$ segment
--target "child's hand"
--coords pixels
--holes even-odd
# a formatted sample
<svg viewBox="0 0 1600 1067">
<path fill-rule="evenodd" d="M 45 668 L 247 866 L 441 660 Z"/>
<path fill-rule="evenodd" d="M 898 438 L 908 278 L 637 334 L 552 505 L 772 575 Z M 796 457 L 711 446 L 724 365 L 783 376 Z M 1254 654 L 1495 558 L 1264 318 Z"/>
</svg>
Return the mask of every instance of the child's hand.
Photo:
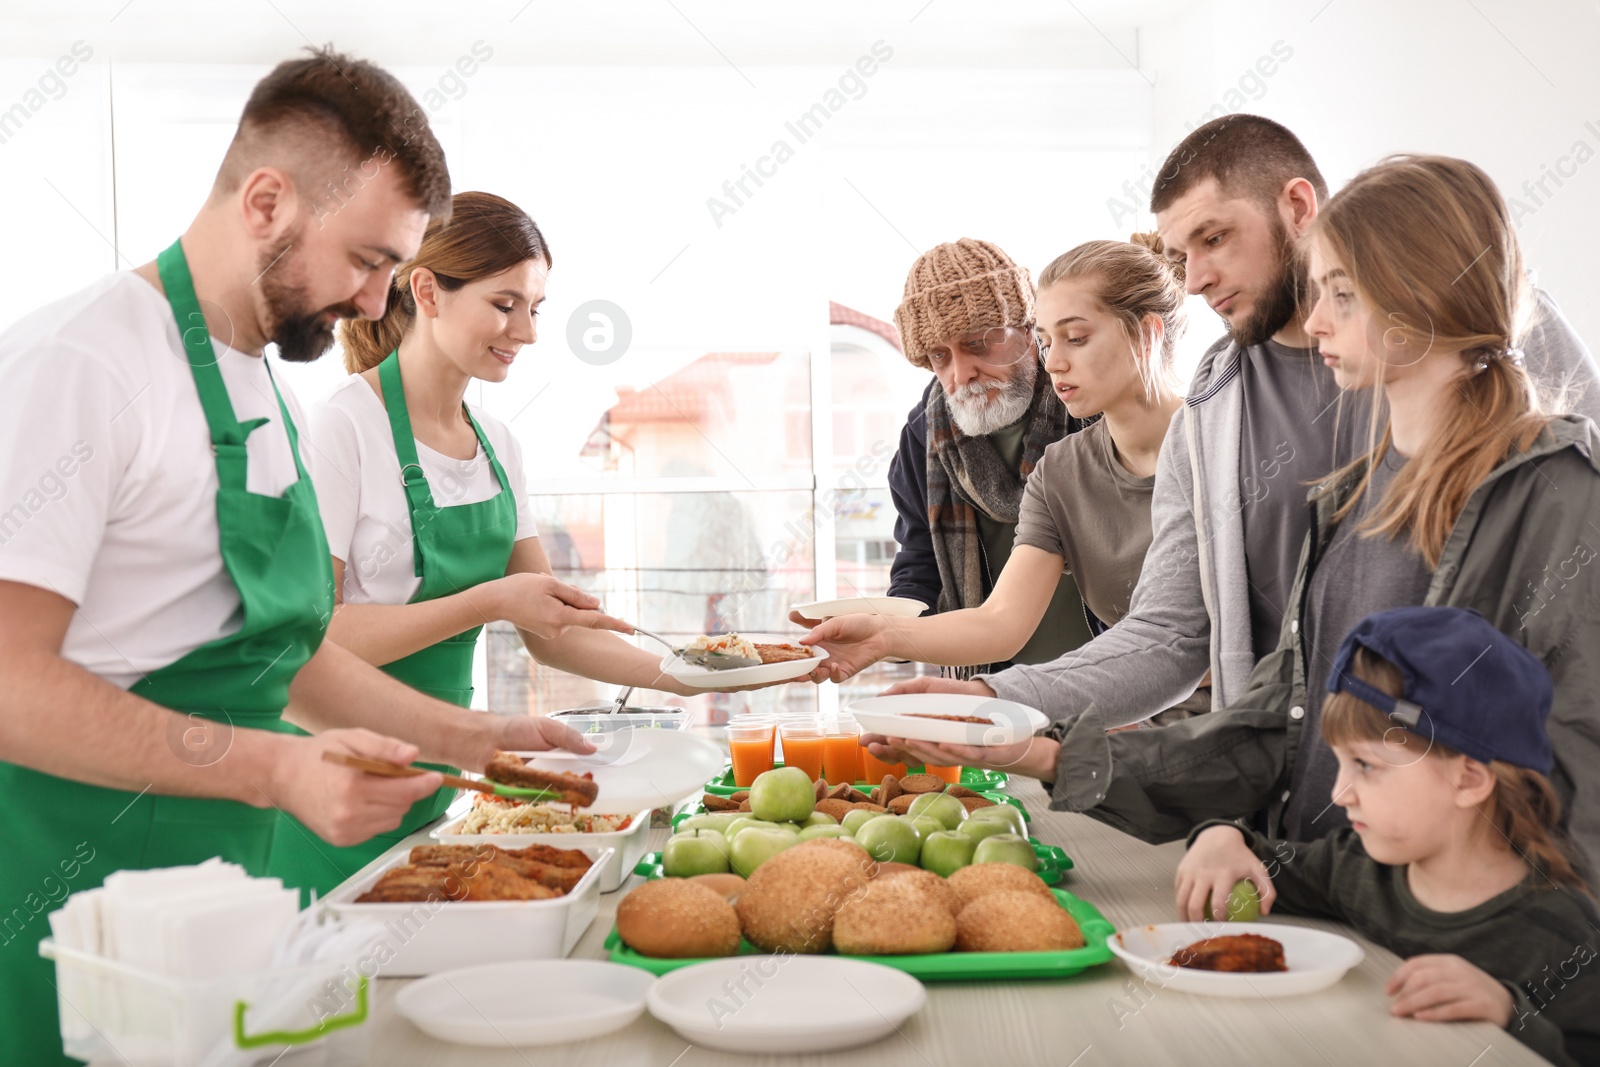
<svg viewBox="0 0 1600 1067">
<path fill-rule="evenodd" d="M 1398 967 L 1386 984 L 1385 993 L 1394 998 L 1390 1007 L 1391 1014 L 1429 1021 L 1490 1021 L 1503 1028 L 1510 1022 L 1514 1006 L 1510 992 L 1498 980 L 1460 956 L 1449 954 L 1432 954 L 1412 957 Z"/>
<path fill-rule="evenodd" d="M 1277 894 L 1266 868 L 1245 843 L 1242 833 L 1233 826 L 1219 826 L 1209 828 L 1198 835 L 1177 868 L 1176 901 L 1180 919 L 1191 922 L 1204 920 L 1207 901 L 1216 902 L 1212 909 L 1213 918 L 1220 921 L 1227 918 L 1227 904 L 1233 885 L 1246 878 L 1255 885 L 1261 898 L 1261 914 L 1268 914 Z"/>
</svg>

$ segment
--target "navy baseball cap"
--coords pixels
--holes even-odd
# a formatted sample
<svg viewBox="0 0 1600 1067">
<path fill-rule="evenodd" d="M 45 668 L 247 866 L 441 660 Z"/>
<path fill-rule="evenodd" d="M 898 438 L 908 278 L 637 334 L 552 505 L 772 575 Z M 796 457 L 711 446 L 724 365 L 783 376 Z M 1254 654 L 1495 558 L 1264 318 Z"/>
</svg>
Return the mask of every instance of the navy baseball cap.
<svg viewBox="0 0 1600 1067">
<path fill-rule="evenodd" d="M 1411 606 L 1368 615 L 1343 639 L 1327 683 L 1329 693 L 1346 692 L 1381 710 L 1409 730 L 1487 764 L 1495 759 L 1548 774 L 1554 762 L 1545 724 L 1553 703 L 1553 685 L 1547 670 L 1535 656 L 1494 627 L 1476 611 L 1450 607 Z M 1398 700 L 1350 673 L 1349 668 L 1358 645 L 1394 664 L 1404 677 L 1403 696 Z"/>
</svg>

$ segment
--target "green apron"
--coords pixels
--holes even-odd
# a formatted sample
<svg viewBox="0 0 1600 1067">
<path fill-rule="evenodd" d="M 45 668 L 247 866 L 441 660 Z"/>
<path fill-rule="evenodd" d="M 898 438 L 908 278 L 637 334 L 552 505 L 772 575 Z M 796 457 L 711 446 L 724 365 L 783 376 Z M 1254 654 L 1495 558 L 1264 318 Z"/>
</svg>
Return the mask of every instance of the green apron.
<svg viewBox="0 0 1600 1067">
<path fill-rule="evenodd" d="M 412 530 L 415 573 L 422 581 L 410 604 L 455 594 L 506 575 L 517 530 L 517 499 L 486 435 L 463 407 L 501 488 L 497 496 L 475 503 L 440 508 L 434 501 L 420 462 L 403 390 L 397 351 L 379 364 L 379 377 L 404 487 Z M 316 839 L 293 817 L 283 813 L 269 868 L 290 884 L 325 894 L 403 839 L 442 815 L 457 795 L 454 789 L 443 788 L 412 806 L 399 828 L 352 847 L 334 848 Z M 385 673 L 427 694 L 462 707 L 471 706 L 472 668 L 481 625 L 382 666 Z M 455 768 L 426 764 L 447 773 L 457 773 Z"/>
<path fill-rule="evenodd" d="M 282 731 L 290 683 L 323 639 L 333 605 L 332 569 L 311 480 L 301 463 L 297 430 L 280 395 L 276 396 L 299 478 L 278 498 L 248 492 L 245 438 L 267 420 L 237 421 L 220 372 L 179 241 L 158 256 L 158 271 L 177 323 L 209 429 L 218 478 L 216 505 L 221 559 L 240 596 L 239 628 L 142 677 L 129 691 L 176 712 L 246 728 Z M 9 841 L 0 871 L 0 963 L 0 1064 L 76 1064 L 62 1055 L 53 964 L 37 955 L 37 943 L 49 933 L 47 915 L 67 894 L 99 886 L 112 871 L 194 864 L 215 856 L 244 866 L 253 876 L 265 875 L 278 813 L 233 801 L 133 792 L 92 786 L 0 761 L 0 791 L 5 797 Z M 167 738 L 180 758 L 202 765 L 226 758 L 226 741 L 200 753 L 185 747 L 185 720 L 175 717 Z"/>
</svg>

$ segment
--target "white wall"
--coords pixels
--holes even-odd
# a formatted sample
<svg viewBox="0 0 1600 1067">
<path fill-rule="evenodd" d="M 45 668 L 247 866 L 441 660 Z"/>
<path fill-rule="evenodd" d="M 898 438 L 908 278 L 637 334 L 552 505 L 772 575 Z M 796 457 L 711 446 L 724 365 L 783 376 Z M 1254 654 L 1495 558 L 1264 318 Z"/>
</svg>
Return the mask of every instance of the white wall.
<svg viewBox="0 0 1600 1067">
<path fill-rule="evenodd" d="M 1600 162 L 1577 164 L 1573 154 L 1600 155 L 1600 65 L 1594 62 L 1600 19 L 1594 4 L 1500 0 L 1331 1 L 1209 0 L 1183 15 L 1148 24 L 1140 31 L 1141 64 L 1155 76 L 1151 164 L 1153 168 L 1209 107 L 1246 82 L 1234 107 L 1279 120 L 1300 135 L 1334 190 L 1363 168 L 1392 152 L 1432 152 L 1466 157 L 1485 168 L 1512 202 L 1527 260 L 1591 348 L 1600 347 L 1600 309 L 1594 241 L 1600 230 Z M 1246 73 L 1278 43 L 1293 54 L 1268 78 L 1248 79 Z M 1547 179 L 1548 196 L 1525 186 L 1559 164 L 1572 175 L 1561 187 Z"/>
</svg>

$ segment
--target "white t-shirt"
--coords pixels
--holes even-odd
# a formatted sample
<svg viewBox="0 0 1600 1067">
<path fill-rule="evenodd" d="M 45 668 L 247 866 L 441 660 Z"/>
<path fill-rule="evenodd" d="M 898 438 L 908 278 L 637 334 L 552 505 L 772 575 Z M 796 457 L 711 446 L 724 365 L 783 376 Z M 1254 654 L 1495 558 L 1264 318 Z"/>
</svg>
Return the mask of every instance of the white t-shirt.
<svg viewBox="0 0 1600 1067">
<path fill-rule="evenodd" d="M 0 578 L 55 591 L 78 606 L 64 639 L 63 657 L 124 688 L 207 642 L 238 630 L 242 622 L 239 595 L 221 560 L 215 500 L 218 480 L 205 417 L 171 309 L 162 294 L 133 272 L 119 272 L 24 318 L 0 336 Z M 279 496 L 298 476 L 264 361 L 212 341 L 237 418 L 269 420 L 247 437 L 248 490 Z M 301 413 L 287 387 L 279 386 L 301 436 L 302 461 L 311 466 Z"/>
<path fill-rule="evenodd" d="M 346 563 L 342 594 L 345 603 L 405 604 L 417 593 L 422 581 L 414 572 L 413 533 L 387 410 L 376 391 L 360 376 L 352 374 L 311 416 L 316 449 L 313 478 L 332 555 Z M 493 498 L 502 489 L 480 444 L 472 459 L 460 460 L 440 453 L 417 441 L 417 454 L 436 506 L 447 507 L 476 503 Z M 517 541 L 539 535 L 527 499 L 520 447 L 508 427 L 490 415 L 468 405 L 505 472 L 517 503 Z"/>
</svg>

